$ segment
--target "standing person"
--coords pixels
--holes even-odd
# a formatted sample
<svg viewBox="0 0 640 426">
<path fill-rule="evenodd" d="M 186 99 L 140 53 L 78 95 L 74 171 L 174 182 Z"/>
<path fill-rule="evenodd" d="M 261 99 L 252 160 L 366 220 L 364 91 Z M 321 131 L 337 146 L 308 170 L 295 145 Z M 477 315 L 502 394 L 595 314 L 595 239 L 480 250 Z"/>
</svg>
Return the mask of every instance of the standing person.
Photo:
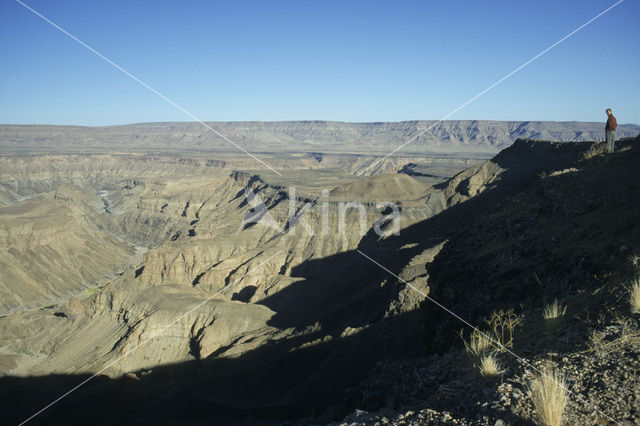
<svg viewBox="0 0 640 426">
<path fill-rule="evenodd" d="M 605 128 L 606 132 L 606 137 L 607 147 L 608 153 L 613 153 L 615 149 L 615 137 L 617 125 L 616 119 L 612 113 L 612 109 L 606 109 L 606 113 L 608 117 Z"/>
</svg>

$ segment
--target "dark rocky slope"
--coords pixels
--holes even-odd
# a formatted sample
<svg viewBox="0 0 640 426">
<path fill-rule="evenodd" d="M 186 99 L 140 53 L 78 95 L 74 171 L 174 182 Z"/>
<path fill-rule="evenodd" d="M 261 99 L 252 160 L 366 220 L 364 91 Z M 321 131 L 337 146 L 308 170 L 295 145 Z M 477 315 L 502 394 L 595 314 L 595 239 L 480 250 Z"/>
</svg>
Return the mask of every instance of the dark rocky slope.
<svg viewBox="0 0 640 426">
<path fill-rule="evenodd" d="M 513 352 L 522 359 L 507 353 L 497 355 L 506 372 L 497 380 L 480 376 L 471 356 L 466 354 L 459 332 L 464 331 L 465 339 L 471 331 L 467 326 L 429 301 L 424 302 L 428 357 L 409 360 L 389 360 L 379 364 L 376 372 L 354 390 L 354 405 L 361 409 L 343 421 L 348 424 L 534 424 L 536 416 L 526 388 L 537 369 L 550 363 L 566 375 L 570 394 L 565 424 L 640 424 L 640 382 L 637 376 L 640 358 L 640 336 L 637 314 L 632 314 L 629 303 L 629 283 L 639 274 L 640 222 L 637 209 L 640 202 L 640 139 L 618 143 L 619 151 L 611 156 L 588 152 L 553 172 L 548 171 L 532 178 L 511 196 L 492 201 L 492 208 L 462 223 L 460 228 L 449 234 L 447 242 L 432 263 L 428 265 L 430 296 L 481 329 L 488 330 L 485 320 L 495 311 L 511 309 L 524 317 L 523 325 L 516 329 Z M 551 326 L 542 317 L 543 307 L 557 298 L 567 309 L 565 316 Z M 556 144 L 559 152 L 567 148 Z"/>
</svg>

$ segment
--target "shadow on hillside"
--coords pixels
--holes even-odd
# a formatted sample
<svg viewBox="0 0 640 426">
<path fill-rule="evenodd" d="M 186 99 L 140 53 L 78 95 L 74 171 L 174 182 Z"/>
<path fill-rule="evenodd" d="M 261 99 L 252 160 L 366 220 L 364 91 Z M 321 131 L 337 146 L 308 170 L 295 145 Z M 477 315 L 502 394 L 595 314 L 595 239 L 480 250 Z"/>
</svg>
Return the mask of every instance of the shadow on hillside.
<svg viewBox="0 0 640 426">
<path fill-rule="evenodd" d="M 304 278 L 260 302 L 277 312 L 270 324 L 282 329 L 291 327 L 302 328 L 318 322 L 335 330 L 351 327 L 361 327 L 383 314 L 390 300 L 397 295 L 400 286 L 380 286 L 380 282 L 385 279 L 395 282 L 395 278 L 368 260 L 356 251 L 348 251 L 324 258 L 308 261 L 292 269 L 290 276 Z M 401 235 L 381 240 L 372 230 L 362 239 L 358 249 L 398 275 L 410 259 L 425 250 L 444 242 L 452 230 L 456 230 L 466 221 L 489 210 L 501 199 L 524 190 L 538 175 L 567 167 L 591 147 L 591 143 L 555 143 L 518 141 L 511 147 L 501 152 L 491 161 L 505 170 L 495 184 L 477 196 L 402 230 Z"/>
<path fill-rule="evenodd" d="M 408 345 L 391 332 L 421 321 L 419 313 L 414 312 L 390 319 L 357 334 L 342 338 L 338 337 L 305 348 L 297 348 L 304 341 L 298 338 L 266 345 L 236 358 L 208 359 L 158 367 L 138 380 L 126 377 L 115 380 L 102 376 L 93 379 L 36 417 L 30 424 L 276 424 L 318 415 L 324 423 L 336 416 L 345 416 L 350 407 L 344 391 L 358 382 L 367 372 L 372 364 L 384 356 L 416 355 L 416 351 L 407 350 Z M 0 377 L 0 395 L 2 424 L 18 424 L 88 378 L 88 375 L 52 375 L 40 377 Z M 419 346 L 419 336 L 407 336 L 413 339 L 413 346 Z M 317 338 L 322 338 L 325 333 L 318 333 Z"/>
<path fill-rule="evenodd" d="M 640 234 L 637 225 L 637 206 L 640 199 L 640 137 L 616 141 L 616 154 L 600 154 L 579 163 L 565 173 L 549 175 L 517 201 L 519 208 L 506 205 L 495 209 L 493 218 L 480 219 L 475 227 L 464 228 L 451 238 L 430 269 L 431 295 L 445 305 L 451 307 L 473 324 L 483 324 L 493 311 L 512 308 L 519 312 L 542 308 L 553 300 L 572 300 L 569 312 L 578 313 L 581 303 L 593 310 L 601 309 L 607 296 L 600 293 L 597 298 L 579 296 L 599 293 L 602 286 L 612 280 L 597 278 L 603 274 L 633 272 L 629 257 L 640 249 Z M 454 332 L 462 328 L 458 320 L 440 310 L 427 311 L 427 322 L 439 324 L 438 330 L 428 337 L 432 350 L 445 351 L 458 339 Z M 571 331 L 573 335 L 555 341 L 553 351 L 568 350 L 583 322 L 578 322 Z M 523 347 L 534 346 L 536 342 L 525 341 Z M 482 246 L 482 254 L 477 253 Z"/>
<path fill-rule="evenodd" d="M 396 300 L 402 285 L 355 250 L 303 263 L 292 270 L 291 276 L 303 278 L 261 302 L 276 312 L 269 324 L 282 329 L 294 328 L 300 330 L 316 324 L 312 334 L 269 343 L 234 359 L 209 359 L 156 368 L 141 380 L 96 378 L 37 417 L 34 423 L 59 424 L 113 423 L 140 424 L 239 424 L 280 423 L 284 421 L 319 416 L 315 421 L 325 422 L 345 415 L 354 408 L 350 403 L 348 388 L 355 385 L 368 373 L 375 362 L 387 357 L 409 357 L 424 353 L 423 313 L 419 310 L 394 316 L 385 315 L 391 302 Z M 360 242 L 359 249 L 397 275 L 412 257 L 446 240 L 450 234 L 475 216 L 486 214 L 499 199 L 525 189 L 538 174 L 566 167 L 591 145 L 583 143 L 545 144 L 518 141 L 510 148 L 497 155 L 492 161 L 506 170 L 496 184 L 478 196 L 403 230 L 399 236 L 380 240 L 372 231 Z M 59 375 L 27 378 L 6 377 L 0 379 L 0 397 L 3 407 L 3 423 L 19 422 L 83 380 L 86 376 Z M 346 327 L 363 328 L 355 334 L 340 337 Z M 313 341 L 315 345 L 300 347 L 304 342 Z M 426 305 L 427 310 L 439 308 Z"/>
</svg>

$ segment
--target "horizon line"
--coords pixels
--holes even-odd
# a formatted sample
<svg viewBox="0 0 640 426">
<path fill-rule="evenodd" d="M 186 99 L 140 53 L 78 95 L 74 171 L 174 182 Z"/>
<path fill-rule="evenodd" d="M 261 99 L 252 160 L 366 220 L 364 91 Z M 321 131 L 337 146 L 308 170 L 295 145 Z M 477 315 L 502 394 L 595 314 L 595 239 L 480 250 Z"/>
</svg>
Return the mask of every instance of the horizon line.
<svg viewBox="0 0 640 426">
<path fill-rule="evenodd" d="M 437 119 L 420 119 L 393 121 L 349 121 L 322 119 L 292 119 L 289 120 L 204 120 L 205 123 L 247 124 L 251 123 L 262 124 L 291 123 L 327 123 L 350 124 L 393 124 L 431 122 L 437 122 Z M 95 128 L 121 127 L 138 125 L 181 124 L 197 124 L 197 121 L 143 121 L 139 122 L 134 122 L 114 124 L 92 125 L 72 124 L 32 123 L 0 123 L 0 126 L 44 126 L 67 127 Z M 603 123 L 607 120 L 597 121 L 571 120 L 511 120 L 489 119 L 459 119 L 457 120 L 443 120 L 440 122 L 490 122 L 513 123 Z M 640 126 L 640 124 L 631 122 L 618 124 L 625 125 Z"/>
</svg>

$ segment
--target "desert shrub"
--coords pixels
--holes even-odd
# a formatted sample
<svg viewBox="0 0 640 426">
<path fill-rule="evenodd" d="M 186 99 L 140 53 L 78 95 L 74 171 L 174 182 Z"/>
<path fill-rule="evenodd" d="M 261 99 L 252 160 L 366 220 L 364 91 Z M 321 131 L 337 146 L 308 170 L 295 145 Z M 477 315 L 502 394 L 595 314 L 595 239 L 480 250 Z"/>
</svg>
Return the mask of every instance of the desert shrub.
<svg viewBox="0 0 640 426">
<path fill-rule="evenodd" d="M 507 347 L 513 348 L 513 335 L 516 328 L 522 325 L 524 317 L 524 314 L 516 315 L 513 309 L 505 310 L 494 311 L 486 322 L 491 329 L 500 346 L 499 349 L 503 350 Z"/>
<path fill-rule="evenodd" d="M 545 368 L 529 385 L 532 400 L 539 422 L 545 426 L 557 426 L 561 425 L 563 416 L 568 400 L 568 393 L 565 384 L 565 379 L 563 375 L 556 370 L 551 368 Z"/>
<path fill-rule="evenodd" d="M 477 329 L 474 329 L 470 336 L 468 341 L 465 339 L 461 331 L 460 336 L 463 340 L 467 352 L 475 358 L 477 362 L 474 362 L 474 368 L 477 367 L 481 375 L 485 377 L 495 377 L 503 372 L 501 365 L 496 356 L 496 350 L 498 347 L 498 342 L 494 341 L 489 335 Z"/>
<path fill-rule="evenodd" d="M 556 298 L 552 303 L 546 305 L 543 312 L 543 318 L 546 320 L 553 320 L 562 317 L 566 312 L 567 307 L 560 304 Z"/>
<path fill-rule="evenodd" d="M 477 357 L 480 357 L 491 349 L 493 344 L 490 338 L 484 333 L 477 329 L 475 329 L 470 336 L 467 342 L 461 334 L 467 353 Z"/>
<path fill-rule="evenodd" d="M 488 353 L 481 356 L 479 363 L 479 369 L 482 376 L 489 377 L 493 377 L 498 375 L 502 373 L 502 368 L 500 363 L 494 353 Z"/>
<path fill-rule="evenodd" d="M 604 155 L 605 154 L 607 150 L 607 146 L 605 142 L 601 142 L 599 143 L 594 143 L 587 151 L 582 154 L 582 159 L 584 160 L 588 160 L 595 157 Z"/>
</svg>

